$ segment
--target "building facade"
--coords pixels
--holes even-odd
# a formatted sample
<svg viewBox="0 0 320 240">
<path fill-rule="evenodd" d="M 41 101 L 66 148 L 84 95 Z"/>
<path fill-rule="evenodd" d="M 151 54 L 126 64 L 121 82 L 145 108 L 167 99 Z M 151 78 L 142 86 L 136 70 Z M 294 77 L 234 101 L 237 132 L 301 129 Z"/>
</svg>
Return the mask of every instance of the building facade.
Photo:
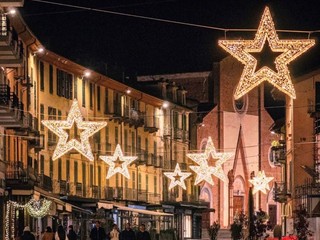
<svg viewBox="0 0 320 240">
<path fill-rule="evenodd" d="M 273 120 L 265 108 L 264 99 L 264 86 L 254 89 L 242 98 L 236 101 L 232 97 L 243 69 L 242 65 L 230 57 L 227 57 L 220 62 L 213 65 L 213 70 L 210 77 L 213 84 L 213 109 L 204 114 L 202 123 L 198 125 L 198 148 L 203 150 L 209 137 L 211 137 L 218 152 L 233 152 L 234 156 L 229 159 L 223 166 L 224 173 L 228 176 L 228 182 L 224 182 L 214 177 L 214 185 L 204 184 L 201 189 L 200 198 L 210 200 L 211 207 L 217 210 L 211 217 L 211 221 L 219 221 L 222 227 L 227 228 L 233 223 L 233 219 L 236 213 L 243 211 L 247 213 L 248 209 L 248 193 L 251 186 L 249 180 L 261 170 L 264 170 L 266 175 L 274 177 L 274 181 L 269 184 L 271 190 L 265 195 L 259 191 L 254 197 L 255 210 L 262 209 L 268 213 L 270 217 L 270 222 L 274 225 L 280 222 L 280 204 L 273 200 L 273 188 L 274 182 L 280 180 L 281 171 L 273 161 L 272 154 L 271 144 L 273 140 L 277 140 L 277 137 L 271 134 L 269 129 L 273 123 Z"/>
<path fill-rule="evenodd" d="M 27 224 L 38 235 L 48 225 L 55 227 L 59 224 L 74 224 L 76 230 L 80 232 L 82 239 L 86 239 L 89 230 L 94 220 L 101 219 L 105 227 L 114 222 L 121 226 L 129 220 L 134 226 L 144 221 L 152 232 L 159 233 L 160 229 L 175 229 L 179 239 L 190 238 L 201 238 L 200 229 L 202 209 L 208 208 L 208 203 L 198 202 L 199 188 L 193 185 L 194 175 L 186 180 L 187 190 L 176 188 L 168 191 L 168 180 L 163 177 L 163 172 L 173 170 L 176 163 L 180 163 L 182 169 L 186 170 L 188 163 L 185 156 L 190 147 L 190 116 L 192 109 L 187 106 L 185 91 L 172 87 L 162 86 L 163 94 L 168 94 L 169 104 L 165 107 L 163 98 L 156 97 L 111 79 L 94 71 L 90 71 L 90 76 L 86 75 L 88 69 L 50 51 L 44 49 L 40 42 L 32 33 L 18 13 L 14 16 L 3 15 L 6 24 L 2 29 L 5 33 L 1 37 L 1 53 L 7 53 L 9 48 L 10 57 L 0 59 L 1 71 L 1 128 L 1 166 L 3 187 L 2 192 L 7 192 L 7 198 L 1 198 L 4 203 L 11 201 L 24 204 L 31 199 L 48 199 L 52 202 L 49 215 L 39 220 L 30 217 L 25 209 L 18 208 L 10 212 L 12 221 L 4 226 L 4 235 L 9 238 L 20 233 Z M 66 120 L 74 99 L 78 100 L 81 113 L 86 121 L 107 121 L 107 126 L 89 139 L 95 161 L 90 161 L 76 151 L 71 151 L 56 160 L 51 159 L 59 137 L 42 125 L 41 120 Z M 124 155 L 139 157 L 129 167 L 130 180 L 118 174 L 106 180 L 109 167 L 98 156 L 112 156 L 118 143 L 121 147 Z M 75 137 L 80 134 L 77 129 L 70 129 L 69 135 Z"/>
</svg>

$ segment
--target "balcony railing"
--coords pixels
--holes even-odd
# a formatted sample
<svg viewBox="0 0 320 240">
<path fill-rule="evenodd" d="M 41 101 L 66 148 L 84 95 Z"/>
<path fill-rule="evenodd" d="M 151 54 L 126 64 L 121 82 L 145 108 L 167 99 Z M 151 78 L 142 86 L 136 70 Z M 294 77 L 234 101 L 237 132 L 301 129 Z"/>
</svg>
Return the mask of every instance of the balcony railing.
<svg viewBox="0 0 320 240">
<path fill-rule="evenodd" d="M 158 131 L 159 127 L 159 118 L 155 116 L 148 116 L 146 113 L 144 123 L 144 130 L 150 132 L 148 133 L 153 133 L 157 131 Z"/>
<path fill-rule="evenodd" d="M 53 189 L 52 181 L 51 177 L 48 176 L 43 174 L 40 174 L 39 177 L 39 182 L 36 184 L 43 189 L 48 191 L 52 191 Z"/>
<path fill-rule="evenodd" d="M 96 186 L 92 186 L 92 197 L 98 199 L 100 198 L 101 194 L 101 192 L 100 187 Z"/>
<path fill-rule="evenodd" d="M 275 182 L 274 185 L 274 201 L 282 203 L 287 202 L 290 197 L 291 197 L 291 193 L 288 191 L 287 184 L 284 182 Z"/>
</svg>

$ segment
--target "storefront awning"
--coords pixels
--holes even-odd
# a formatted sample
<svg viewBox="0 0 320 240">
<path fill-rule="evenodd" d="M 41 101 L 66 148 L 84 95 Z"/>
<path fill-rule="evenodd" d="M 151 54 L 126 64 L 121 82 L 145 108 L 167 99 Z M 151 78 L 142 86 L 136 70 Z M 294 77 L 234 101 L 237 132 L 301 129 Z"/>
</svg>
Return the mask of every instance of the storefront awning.
<svg viewBox="0 0 320 240">
<path fill-rule="evenodd" d="M 124 206 L 118 205 L 114 205 L 118 210 L 123 211 L 129 211 L 138 213 L 147 215 L 160 216 L 173 216 L 173 214 L 166 213 L 154 211 L 147 210 L 141 209 L 132 208 Z"/>
</svg>

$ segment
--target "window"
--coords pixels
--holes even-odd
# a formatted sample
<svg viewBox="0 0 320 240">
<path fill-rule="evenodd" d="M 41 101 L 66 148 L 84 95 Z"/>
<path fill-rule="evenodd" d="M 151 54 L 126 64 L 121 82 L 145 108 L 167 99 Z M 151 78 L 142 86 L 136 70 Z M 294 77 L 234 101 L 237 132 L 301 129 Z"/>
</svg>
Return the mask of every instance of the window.
<svg viewBox="0 0 320 240">
<path fill-rule="evenodd" d="M 115 127 L 115 143 L 118 144 L 119 142 L 119 136 L 117 135 L 119 135 L 118 131 L 118 127 Z"/>
<path fill-rule="evenodd" d="M 74 162 L 74 183 L 77 183 L 78 181 L 78 162 Z"/>
<path fill-rule="evenodd" d="M 116 174 L 116 187 L 119 187 L 119 174 Z"/>
<path fill-rule="evenodd" d="M 70 180 L 70 161 L 68 158 L 66 161 L 66 180 Z"/>
<path fill-rule="evenodd" d="M 156 195 L 157 191 L 157 176 L 154 176 L 154 192 Z"/>
<path fill-rule="evenodd" d="M 48 107 L 48 119 L 51 120 L 56 120 L 56 108 Z M 51 145 L 55 143 L 56 141 L 56 133 L 55 135 L 52 131 L 48 130 L 48 144 Z"/>
<path fill-rule="evenodd" d="M 124 131 L 124 147 L 125 155 L 129 154 L 128 153 L 128 131 L 126 128 Z"/>
<path fill-rule="evenodd" d="M 105 128 L 105 137 L 106 151 L 109 152 L 111 151 L 111 148 L 109 142 L 109 128 L 107 125 Z"/>
<path fill-rule="evenodd" d="M 51 156 L 50 159 L 50 166 L 49 167 L 50 177 L 53 178 L 53 161 Z"/>
<path fill-rule="evenodd" d="M 142 189 L 142 186 L 141 179 L 142 181 L 141 177 L 141 173 L 139 173 L 138 176 L 138 191 Z"/>
<path fill-rule="evenodd" d="M 58 120 L 61 120 L 62 113 L 61 110 L 58 110 Z"/>
<path fill-rule="evenodd" d="M 58 180 L 61 180 L 62 178 L 62 161 L 59 157 L 58 162 Z"/>
<path fill-rule="evenodd" d="M 105 93 L 105 102 L 104 107 L 105 105 L 104 113 L 106 114 L 110 113 L 108 105 L 108 98 L 109 98 L 108 94 L 108 90 L 106 88 Z"/>
<path fill-rule="evenodd" d="M 90 82 L 89 89 L 89 99 L 90 109 L 94 108 L 93 107 L 93 91 L 94 85 L 91 83 Z"/>
<path fill-rule="evenodd" d="M 145 150 L 147 154 L 148 152 L 149 148 L 148 150 L 149 143 L 148 142 L 148 138 L 145 138 Z"/>
<path fill-rule="evenodd" d="M 86 164 L 84 163 L 82 163 L 82 179 L 83 191 L 83 195 L 86 196 L 86 177 L 87 179 L 86 172 Z"/>
<path fill-rule="evenodd" d="M 86 103 L 85 88 L 85 79 L 83 79 L 82 82 L 82 106 L 85 107 Z"/>
<path fill-rule="evenodd" d="M 178 112 L 174 111 L 173 112 L 173 126 L 174 128 L 178 128 Z"/>
<path fill-rule="evenodd" d="M 101 166 L 98 166 L 98 186 L 101 186 L 102 185 L 101 178 L 102 180 L 101 173 Z"/>
<path fill-rule="evenodd" d="M 40 174 L 44 174 L 44 155 L 40 155 Z"/>
<path fill-rule="evenodd" d="M 94 176 L 93 165 L 90 165 L 90 184 L 89 182 L 90 186 L 93 186 L 93 182 L 95 182 L 93 180 Z"/>
<path fill-rule="evenodd" d="M 182 128 L 183 130 L 187 130 L 188 129 L 187 126 L 187 117 L 184 113 L 182 116 Z"/>
<path fill-rule="evenodd" d="M 67 99 L 72 99 L 73 97 L 72 91 L 73 85 L 73 75 L 66 72 L 62 70 L 58 69 L 57 70 L 57 95 L 61 97 L 65 97 Z"/>
<path fill-rule="evenodd" d="M 136 180 L 135 175 L 136 177 L 134 170 L 132 173 L 132 189 L 135 189 L 136 187 Z"/>
<path fill-rule="evenodd" d="M 138 150 L 140 154 L 141 152 L 141 136 L 138 136 L 137 141 L 137 152 Z"/>
<path fill-rule="evenodd" d="M 131 142 L 132 148 L 132 155 L 135 155 L 136 154 L 135 141 L 135 134 L 132 130 L 131 135 L 131 140 L 132 144 Z"/>
<path fill-rule="evenodd" d="M 150 176 L 146 175 L 146 191 L 148 194 L 149 190 L 149 177 Z"/>
<path fill-rule="evenodd" d="M 100 111 L 100 86 L 97 86 L 97 110 Z"/>
<path fill-rule="evenodd" d="M 39 70 L 40 68 L 40 90 L 43 91 L 44 91 L 44 63 L 40 61 Z"/>
<path fill-rule="evenodd" d="M 53 94 L 53 66 L 51 65 L 49 65 L 49 93 L 52 94 Z"/>
<path fill-rule="evenodd" d="M 44 120 L 44 105 L 42 104 L 40 104 L 40 119 L 41 121 Z M 43 131 L 44 131 L 44 125 L 42 124 L 40 124 L 40 130 Z"/>
<path fill-rule="evenodd" d="M 73 86 L 74 93 L 74 97 L 72 98 L 77 99 L 78 97 L 77 90 L 78 90 L 77 86 L 78 80 L 76 77 L 74 80 L 74 88 Z"/>
</svg>

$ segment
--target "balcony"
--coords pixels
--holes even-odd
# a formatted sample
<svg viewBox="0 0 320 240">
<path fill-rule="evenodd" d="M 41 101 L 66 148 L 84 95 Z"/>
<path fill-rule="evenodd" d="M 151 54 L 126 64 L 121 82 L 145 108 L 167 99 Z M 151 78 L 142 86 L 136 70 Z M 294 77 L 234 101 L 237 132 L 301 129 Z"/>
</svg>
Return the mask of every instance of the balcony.
<svg viewBox="0 0 320 240">
<path fill-rule="evenodd" d="M 101 195 L 101 192 L 100 187 L 96 186 L 92 186 L 92 198 L 94 198 L 99 199 Z"/>
<path fill-rule="evenodd" d="M 274 165 L 279 166 L 280 166 L 286 163 L 286 149 L 284 145 L 278 145 L 280 146 L 275 146 L 271 147 L 270 155 L 269 156 L 270 160 Z"/>
<path fill-rule="evenodd" d="M 148 195 L 147 191 L 143 190 L 139 190 L 138 193 L 138 198 L 137 200 L 141 202 L 147 202 L 148 200 Z"/>
<path fill-rule="evenodd" d="M 166 201 L 172 202 L 176 202 L 176 201 L 178 197 L 178 192 L 172 191 L 164 191 L 163 194 L 163 200 Z"/>
<path fill-rule="evenodd" d="M 60 195 L 69 195 L 69 183 L 65 180 L 59 180 L 58 185 L 59 185 L 59 189 L 60 191 L 59 190 Z"/>
<path fill-rule="evenodd" d="M 130 127 L 142 127 L 144 125 L 145 121 L 145 113 L 139 111 L 131 108 L 131 109 L 127 110 L 129 111 L 129 118 L 127 119 L 127 123 L 128 121 Z"/>
<path fill-rule="evenodd" d="M 3 7 L 23 7 L 24 3 L 24 0 L 0 0 L 0 5 Z"/>
<path fill-rule="evenodd" d="M 197 195 L 191 195 L 187 194 L 184 190 L 182 197 L 182 201 L 187 202 L 195 202 L 199 201 L 199 199 Z"/>
<path fill-rule="evenodd" d="M 148 203 L 155 204 L 159 204 L 161 200 L 161 195 L 156 193 L 148 193 Z"/>
<path fill-rule="evenodd" d="M 285 182 L 275 182 L 274 189 L 274 195 L 273 197 L 274 201 L 278 202 L 283 203 L 287 202 L 288 200 L 291 196 L 291 194 L 288 190 L 287 185 Z"/>
<path fill-rule="evenodd" d="M 38 180 L 36 175 L 35 174 L 33 169 L 29 167 L 30 168 L 24 169 L 23 167 L 23 163 L 21 162 L 16 162 L 18 163 L 11 164 L 7 167 L 6 174 L 6 187 L 13 189 L 25 190 L 29 190 L 33 189 L 35 185 L 36 185 Z"/>
<path fill-rule="evenodd" d="M 185 130 L 183 130 L 183 141 L 188 142 L 189 140 L 189 131 Z"/>
<path fill-rule="evenodd" d="M 81 197 L 83 192 L 82 185 L 82 183 L 76 183 L 75 186 L 75 194 L 76 196 L 80 196 Z"/>
<path fill-rule="evenodd" d="M 134 161 L 138 164 L 147 164 L 148 160 L 149 157 L 147 152 L 145 150 L 141 149 L 139 149 L 137 153 L 138 158 L 137 161 Z"/>
<path fill-rule="evenodd" d="M 146 166 L 153 166 L 153 163 L 156 156 L 152 153 L 149 153 L 147 156 Z"/>
<path fill-rule="evenodd" d="M 122 188 L 118 187 L 112 188 L 114 187 L 106 187 L 105 192 L 105 199 L 108 200 L 113 200 L 122 199 L 123 197 L 123 193 Z"/>
<path fill-rule="evenodd" d="M 0 42 L 0 66 L 3 67 L 14 68 L 23 66 L 23 46 L 22 42 L 18 40 L 18 35 L 14 29 L 12 27 L 10 30 L 10 24 L 7 19 L 7 17 L 2 15 L 1 17 Z"/>
<path fill-rule="evenodd" d="M 178 128 L 174 128 L 174 139 L 183 139 L 183 130 Z"/>
<path fill-rule="evenodd" d="M 159 118 L 155 116 L 148 116 L 146 113 L 144 123 L 144 129 L 146 132 L 153 133 L 157 132 L 159 128 Z"/>
<path fill-rule="evenodd" d="M 38 179 L 40 180 L 37 182 L 37 186 L 47 191 L 52 191 L 53 189 L 52 181 L 51 177 L 44 175 L 45 174 L 40 174 Z"/>
<path fill-rule="evenodd" d="M 154 160 L 153 165 L 155 168 L 162 168 L 163 164 L 163 156 L 156 156 Z"/>
<path fill-rule="evenodd" d="M 29 119 L 24 117 L 23 110 L 24 110 L 23 103 L 19 101 L 18 97 L 12 92 L 11 93 L 10 88 L 9 86 L 4 84 L 0 84 L 0 118 L 1 126 L 2 126 L 6 128 L 21 128 L 25 127 L 29 125 Z"/>
</svg>

